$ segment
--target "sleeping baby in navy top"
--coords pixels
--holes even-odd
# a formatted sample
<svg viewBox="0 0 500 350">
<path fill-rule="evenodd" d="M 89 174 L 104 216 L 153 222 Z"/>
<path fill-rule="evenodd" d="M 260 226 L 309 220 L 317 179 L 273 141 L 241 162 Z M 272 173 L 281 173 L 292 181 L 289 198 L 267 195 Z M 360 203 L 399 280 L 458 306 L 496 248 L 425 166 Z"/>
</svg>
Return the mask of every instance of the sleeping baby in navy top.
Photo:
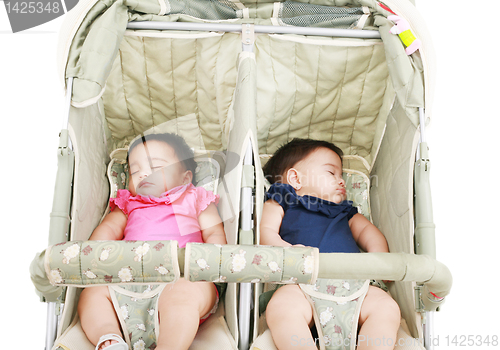
<svg viewBox="0 0 500 350">
<path fill-rule="evenodd" d="M 348 201 L 342 167 L 342 150 L 328 141 L 305 139 L 294 139 L 279 148 L 264 166 L 263 171 L 271 185 L 264 204 L 260 224 L 260 244 L 286 247 L 299 245 L 317 247 L 321 253 L 351 253 L 370 252 L 385 253 L 389 251 L 385 236 Z M 311 340 L 310 350 L 317 348 L 310 328 L 316 318 L 321 321 L 316 325 L 322 331 L 327 324 L 332 333 L 324 335 L 342 341 L 340 348 L 352 339 L 351 349 L 360 344 L 356 344 L 356 332 L 360 339 L 385 339 L 386 343 L 394 345 L 400 322 L 400 311 L 396 302 L 382 289 L 368 285 L 367 280 L 323 280 L 310 288 L 315 293 L 321 289 L 321 283 L 327 283 L 331 287 L 324 298 L 330 300 L 332 304 L 322 304 L 317 293 L 312 303 L 312 296 L 304 291 L 308 287 L 290 284 L 284 285 L 274 291 L 266 307 L 266 320 L 277 349 L 284 350 L 300 344 L 293 340 Z M 332 301 L 335 285 L 342 286 L 341 290 L 356 293 L 354 285 L 366 285 L 366 289 L 351 300 L 346 296 L 340 296 L 338 301 Z M 392 345 L 376 349 L 393 349 Z M 331 315 L 330 320 L 325 320 L 324 315 Z"/>
</svg>

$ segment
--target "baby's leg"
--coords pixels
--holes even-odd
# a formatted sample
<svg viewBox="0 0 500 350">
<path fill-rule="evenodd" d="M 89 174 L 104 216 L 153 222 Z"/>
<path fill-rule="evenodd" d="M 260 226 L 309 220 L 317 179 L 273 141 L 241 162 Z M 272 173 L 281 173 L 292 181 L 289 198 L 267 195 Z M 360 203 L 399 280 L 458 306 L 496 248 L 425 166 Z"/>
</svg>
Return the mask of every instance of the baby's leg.
<svg viewBox="0 0 500 350">
<path fill-rule="evenodd" d="M 97 345 L 100 337 L 106 334 L 115 334 L 122 335 L 121 330 L 117 316 L 113 306 L 109 292 L 108 287 L 88 287 L 83 290 L 80 297 L 78 305 L 78 312 L 80 317 L 82 328 L 92 344 Z M 101 344 L 101 349 L 111 344 L 117 341 L 109 341 Z"/>
<path fill-rule="evenodd" d="M 358 337 L 358 350 L 369 349 L 375 349 L 380 350 L 393 349 L 397 341 L 396 336 L 400 323 L 400 312 L 399 307 L 395 301 L 385 292 L 378 287 L 370 286 L 362 305 L 359 319 L 360 329 Z"/>
<path fill-rule="evenodd" d="M 167 285 L 161 293 L 159 301 L 159 318 L 160 328 L 157 341 L 157 350 L 169 349 L 170 350 L 178 349 L 187 350 L 193 341 L 199 326 L 200 318 L 208 314 L 215 304 L 217 297 L 216 290 L 212 282 L 190 282 L 184 279 L 180 279 L 172 285 Z"/>
<path fill-rule="evenodd" d="M 298 285 L 287 285 L 278 289 L 273 295 L 266 308 L 266 320 L 271 332 L 272 337 L 276 346 L 279 350 L 294 349 L 317 349 L 310 330 L 313 323 L 313 309 Z"/>
</svg>

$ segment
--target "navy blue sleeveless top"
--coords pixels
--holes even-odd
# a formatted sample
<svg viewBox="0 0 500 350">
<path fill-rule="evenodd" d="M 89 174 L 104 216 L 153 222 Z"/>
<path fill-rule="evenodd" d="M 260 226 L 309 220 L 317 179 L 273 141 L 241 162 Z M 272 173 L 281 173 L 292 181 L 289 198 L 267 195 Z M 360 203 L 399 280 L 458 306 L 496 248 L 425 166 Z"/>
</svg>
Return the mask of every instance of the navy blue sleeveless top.
<svg viewBox="0 0 500 350">
<path fill-rule="evenodd" d="M 311 196 L 301 196 L 297 195 L 294 188 L 290 184 L 274 183 L 271 186 L 266 195 L 267 199 L 272 199 L 282 206 L 284 214 L 280 229 L 280 235 L 282 239 L 291 244 L 302 244 L 306 246 L 318 247 L 321 253 L 331 253 L 335 252 L 344 253 L 359 253 L 360 251 L 352 235 L 348 222 L 357 212 L 357 208 L 353 207 L 351 201 L 344 201 L 339 204 Z"/>
</svg>

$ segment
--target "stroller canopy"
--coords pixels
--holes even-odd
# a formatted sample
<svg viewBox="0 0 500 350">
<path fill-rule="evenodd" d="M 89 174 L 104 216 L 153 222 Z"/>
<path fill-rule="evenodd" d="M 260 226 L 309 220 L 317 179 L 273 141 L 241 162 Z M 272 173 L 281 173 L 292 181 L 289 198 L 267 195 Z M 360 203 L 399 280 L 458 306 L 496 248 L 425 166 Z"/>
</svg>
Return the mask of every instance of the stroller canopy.
<svg viewBox="0 0 500 350">
<path fill-rule="evenodd" d="M 350 167 L 368 170 L 373 166 L 385 127 L 387 115 L 396 97 L 414 125 L 418 126 L 418 107 L 424 107 L 429 118 L 433 79 L 433 50 L 425 28 L 410 2 L 399 0 L 382 3 L 370 0 L 293 2 L 207 1 L 119 0 L 115 1 L 89 0 L 77 4 L 83 10 L 70 13 L 61 42 L 59 59 L 65 78 L 74 78 L 72 103 L 74 107 L 87 107 L 103 97 L 106 117 L 112 134 L 110 149 L 122 146 L 140 132 L 167 120 L 192 113 L 197 115 L 206 146 L 213 149 L 224 149 L 236 81 L 236 65 L 241 47 L 239 34 L 210 32 L 168 33 L 156 30 L 141 31 L 127 30 L 127 22 L 135 21 L 194 22 L 269 25 L 329 27 L 380 31 L 381 40 L 351 39 L 317 37 L 316 42 L 308 37 L 269 35 L 256 36 L 255 53 L 257 60 L 257 125 L 260 153 L 272 153 L 286 140 L 295 137 L 327 138 L 338 144 L 346 154 L 359 156 L 363 163 Z M 417 54 L 408 57 L 398 36 L 388 32 L 394 24 L 386 18 L 392 12 L 402 16 L 410 23 L 416 36 L 422 38 L 423 45 Z"/>
</svg>

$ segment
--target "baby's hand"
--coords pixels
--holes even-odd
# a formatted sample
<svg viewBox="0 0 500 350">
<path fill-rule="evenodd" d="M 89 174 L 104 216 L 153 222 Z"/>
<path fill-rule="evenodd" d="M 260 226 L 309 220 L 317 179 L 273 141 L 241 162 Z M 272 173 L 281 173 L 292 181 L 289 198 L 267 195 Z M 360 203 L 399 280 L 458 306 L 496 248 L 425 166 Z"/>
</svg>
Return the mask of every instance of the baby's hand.
<svg viewBox="0 0 500 350">
<path fill-rule="evenodd" d="M 296 245 L 292 245 L 292 247 L 306 247 L 304 245 L 300 244 L 294 244 Z"/>
</svg>

